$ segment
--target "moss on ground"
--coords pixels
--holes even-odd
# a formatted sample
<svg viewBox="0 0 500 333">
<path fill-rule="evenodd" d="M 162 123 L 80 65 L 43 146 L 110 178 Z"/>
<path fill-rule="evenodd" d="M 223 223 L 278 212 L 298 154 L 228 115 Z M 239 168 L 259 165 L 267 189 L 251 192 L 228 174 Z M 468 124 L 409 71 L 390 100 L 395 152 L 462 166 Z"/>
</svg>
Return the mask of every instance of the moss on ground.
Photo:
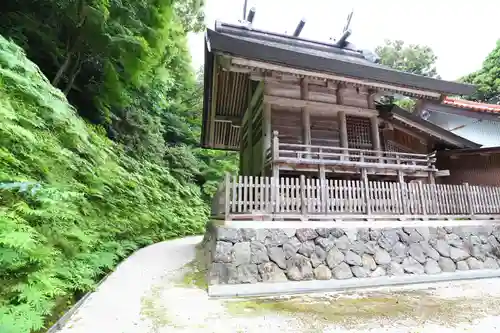
<svg viewBox="0 0 500 333">
<path fill-rule="evenodd" d="M 195 259 L 193 261 L 185 265 L 183 268 L 184 273 L 181 280 L 180 285 L 186 287 L 194 287 L 206 290 L 208 287 L 206 277 L 206 270 L 201 269 L 199 264 Z"/>
<path fill-rule="evenodd" d="M 485 310 L 494 313 L 500 305 L 500 299 L 471 299 L 467 298 L 445 299 L 420 292 L 404 292 L 406 293 L 374 294 L 367 294 L 360 297 L 333 296 L 317 297 L 295 297 L 276 299 L 262 298 L 227 301 L 226 306 L 231 315 L 264 315 L 272 313 L 288 315 L 314 327 L 335 324 L 347 327 L 359 326 L 369 322 L 385 320 L 408 320 L 419 323 L 426 322 L 434 322 L 450 326 L 477 318 L 479 314 L 486 315 Z"/>
<path fill-rule="evenodd" d="M 161 306 L 161 285 L 156 285 L 151 288 L 149 294 L 141 298 L 141 316 L 151 321 L 153 332 L 158 333 L 161 328 L 173 325 L 172 321 L 165 307 Z"/>
<path fill-rule="evenodd" d="M 188 263 L 181 268 L 182 277 L 178 284 L 184 287 L 193 287 L 201 289 L 206 290 L 208 289 L 207 276 L 207 270 L 206 266 L 204 252 L 203 254 L 204 249 L 198 244 L 196 247 L 196 255 L 194 260 Z"/>
</svg>

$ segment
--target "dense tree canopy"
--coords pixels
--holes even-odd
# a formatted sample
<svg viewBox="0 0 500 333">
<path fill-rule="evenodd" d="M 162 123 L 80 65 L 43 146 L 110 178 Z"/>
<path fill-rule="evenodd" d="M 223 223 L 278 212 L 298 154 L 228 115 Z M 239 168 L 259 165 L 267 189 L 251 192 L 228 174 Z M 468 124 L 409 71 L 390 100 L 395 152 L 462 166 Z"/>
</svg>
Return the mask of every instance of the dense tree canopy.
<svg viewBox="0 0 500 333">
<path fill-rule="evenodd" d="M 473 100 L 491 103 L 500 103 L 500 39 L 495 48 L 486 58 L 481 69 L 464 77 L 462 81 L 474 84 L 478 86 L 478 91 L 473 95 L 468 97 Z"/>
<path fill-rule="evenodd" d="M 0 46 L 0 333 L 30 333 L 48 325 L 79 293 L 86 292 L 121 259 L 139 247 L 169 238 L 202 232 L 207 216 L 209 199 L 225 171 L 235 172 L 236 154 L 198 149 L 201 119 L 202 85 L 192 68 L 186 40 L 188 32 L 203 29 L 203 0 L 19 0 L 2 2 L 0 6 L 0 36 Z"/>
<path fill-rule="evenodd" d="M 395 69 L 415 74 L 431 77 L 439 78 L 435 64 L 437 57 L 429 46 L 411 44 L 405 45 L 403 41 L 399 40 L 386 40 L 384 44 L 377 47 L 375 51 L 380 58 L 380 62 Z"/>
<path fill-rule="evenodd" d="M 162 116 L 184 99 L 195 82 L 186 45 L 186 31 L 194 29 L 201 29 L 203 16 L 201 8 L 202 2 L 195 0 L 154 0 L 132 1 L 72 0 L 21 0 L 2 3 L 0 15 L 0 34 L 12 39 L 25 49 L 30 59 L 37 63 L 53 85 L 61 89 L 83 117 L 95 124 L 104 126 L 110 137 L 124 143 L 129 150 L 139 155 L 144 154 L 149 158 L 163 155 Z"/>
</svg>

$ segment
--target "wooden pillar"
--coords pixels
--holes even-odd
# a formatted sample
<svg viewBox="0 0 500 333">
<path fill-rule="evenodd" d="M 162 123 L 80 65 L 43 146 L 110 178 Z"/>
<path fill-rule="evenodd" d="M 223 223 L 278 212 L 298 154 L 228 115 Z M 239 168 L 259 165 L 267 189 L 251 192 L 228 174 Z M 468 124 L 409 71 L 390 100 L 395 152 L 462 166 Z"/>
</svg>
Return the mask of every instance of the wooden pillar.
<svg viewBox="0 0 500 333">
<path fill-rule="evenodd" d="M 375 102 L 376 90 L 370 89 L 368 90 L 367 99 L 367 104 L 369 109 L 376 109 Z"/>
<path fill-rule="evenodd" d="M 364 191 L 363 196 L 364 194 L 364 202 L 366 207 L 365 211 L 366 215 L 371 215 L 370 194 L 370 192 L 368 180 L 367 170 L 366 168 L 362 168 L 361 172 L 362 180 L 362 184 Z M 364 158 L 363 153 L 360 153 L 360 162 L 364 162 Z"/>
<path fill-rule="evenodd" d="M 339 133 L 340 135 L 340 146 L 343 148 L 348 148 L 347 124 L 346 115 L 344 111 L 339 111 L 338 114 Z M 343 154 L 348 155 L 348 151 L 344 149 Z"/>
<path fill-rule="evenodd" d="M 372 148 L 375 150 L 380 151 L 381 149 L 380 137 L 379 132 L 379 121 L 378 116 L 374 116 L 370 118 L 371 128 L 372 144 Z"/>
<path fill-rule="evenodd" d="M 435 174 L 433 172 L 429 172 L 428 175 L 428 184 L 435 184 Z"/>
<path fill-rule="evenodd" d="M 247 147 L 249 150 L 249 164 L 247 167 L 249 171 L 248 175 L 254 175 L 256 171 L 257 170 L 254 170 L 253 147 L 253 124 L 254 106 L 251 100 L 252 100 L 252 96 L 251 85 L 249 85 L 247 93 L 247 99 L 249 102 L 249 106 L 247 110 L 247 113 L 249 113 L 247 120 L 248 122 L 248 143 Z"/>
<path fill-rule="evenodd" d="M 274 131 L 273 133 L 272 146 L 272 152 L 271 150 L 272 156 L 272 161 L 273 161 L 272 166 L 273 172 L 272 170 L 273 175 L 272 176 L 276 178 L 279 177 L 279 165 L 274 163 L 279 159 L 279 142 L 278 131 Z"/>
<path fill-rule="evenodd" d="M 272 148 L 272 159 L 273 163 L 271 163 L 272 172 L 271 183 L 271 199 L 274 204 L 271 204 L 271 209 L 273 213 L 279 213 L 279 209 L 280 205 L 279 200 L 280 200 L 279 185 L 279 165 L 274 163 L 278 159 L 279 155 L 279 144 L 278 131 L 273 131 Z"/>
<path fill-rule="evenodd" d="M 263 107 L 262 135 L 263 143 L 263 160 L 261 174 L 265 177 L 265 168 L 267 160 L 268 155 L 272 161 L 271 149 L 272 145 L 272 136 L 271 113 L 271 104 L 265 103 Z"/>
<path fill-rule="evenodd" d="M 218 67 L 218 63 L 217 61 L 218 57 L 214 57 L 213 64 L 213 71 L 211 80 L 213 81 L 212 90 L 210 112 L 210 121 L 208 122 L 209 138 L 209 146 L 213 146 L 214 142 L 215 128 L 215 119 L 217 107 L 217 99 L 218 77 L 217 72 Z"/>
<path fill-rule="evenodd" d="M 370 118 L 371 128 L 372 147 L 376 152 L 376 157 L 380 157 L 379 162 L 383 164 L 383 160 L 382 158 L 380 137 L 379 130 L 379 121 L 378 116 L 374 116 Z"/>
<path fill-rule="evenodd" d="M 302 107 L 302 140 L 303 144 L 307 145 L 311 145 L 311 139 L 310 116 L 310 110 L 306 107 Z M 309 100 L 309 89 L 307 80 L 303 78 L 301 81 L 300 91 L 302 100 Z M 306 151 L 310 153 L 310 148 L 307 148 Z M 308 154 L 306 158 L 311 158 Z"/>
</svg>

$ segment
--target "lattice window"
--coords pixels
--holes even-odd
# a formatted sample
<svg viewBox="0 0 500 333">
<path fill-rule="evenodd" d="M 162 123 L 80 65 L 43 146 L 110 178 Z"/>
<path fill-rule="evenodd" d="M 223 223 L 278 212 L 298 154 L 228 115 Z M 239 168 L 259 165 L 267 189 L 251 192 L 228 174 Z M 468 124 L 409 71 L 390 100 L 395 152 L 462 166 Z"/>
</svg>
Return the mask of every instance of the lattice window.
<svg viewBox="0 0 500 333">
<path fill-rule="evenodd" d="M 385 143 L 385 150 L 388 152 L 410 153 L 412 153 L 413 152 L 409 149 L 401 146 L 393 142 L 394 141 L 387 140 Z"/>
<path fill-rule="evenodd" d="M 347 128 L 348 144 L 350 148 L 371 149 L 372 145 L 370 125 L 371 125 L 370 120 L 367 118 L 358 117 L 354 116 L 347 116 Z"/>
<path fill-rule="evenodd" d="M 394 135 L 393 139 L 395 143 L 401 146 L 406 148 L 408 152 L 419 153 L 427 153 L 427 148 L 426 144 L 422 143 L 419 139 L 402 131 L 395 129 L 393 133 Z"/>
</svg>

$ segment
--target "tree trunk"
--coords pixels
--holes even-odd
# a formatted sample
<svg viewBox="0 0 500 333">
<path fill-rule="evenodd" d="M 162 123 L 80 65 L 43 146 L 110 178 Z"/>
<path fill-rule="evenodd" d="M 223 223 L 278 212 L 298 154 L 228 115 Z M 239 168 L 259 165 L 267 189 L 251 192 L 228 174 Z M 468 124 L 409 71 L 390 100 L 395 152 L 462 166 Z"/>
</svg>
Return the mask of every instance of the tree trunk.
<svg viewBox="0 0 500 333">
<path fill-rule="evenodd" d="M 64 62 L 57 72 L 52 82 L 52 85 L 56 87 L 59 83 L 61 79 L 71 63 L 72 54 L 70 53 L 69 53 L 66 58 Z"/>
<path fill-rule="evenodd" d="M 82 64 L 80 60 L 80 53 L 78 53 L 78 55 L 75 61 L 74 60 L 74 65 L 71 70 L 69 80 L 63 92 L 66 97 L 72 88 L 74 83 L 74 82 L 80 71 L 81 70 Z"/>
</svg>

